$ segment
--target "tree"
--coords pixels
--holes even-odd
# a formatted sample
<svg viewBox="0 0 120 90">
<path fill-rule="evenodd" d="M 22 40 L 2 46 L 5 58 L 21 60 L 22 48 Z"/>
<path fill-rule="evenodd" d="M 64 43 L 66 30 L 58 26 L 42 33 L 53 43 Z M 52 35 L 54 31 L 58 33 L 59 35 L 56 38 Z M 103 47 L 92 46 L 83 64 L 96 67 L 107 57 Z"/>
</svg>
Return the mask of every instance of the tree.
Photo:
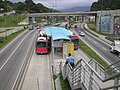
<svg viewBox="0 0 120 90">
<path fill-rule="evenodd" d="M 25 4 L 22 2 L 17 2 L 19 3 L 15 3 L 13 7 L 14 11 L 15 9 L 17 13 L 21 13 L 25 12 Z"/>
<path fill-rule="evenodd" d="M 118 4 L 120 4 L 120 0 L 98 0 L 98 1 L 93 3 L 91 7 L 91 11 L 104 10 L 113 10 L 120 9 L 120 5 Z"/>
<path fill-rule="evenodd" d="M 35 4 L 32 0 L 25 0 L 25 7 L 28 12 L 31 13 L 32 9 L 32 6 L 36 5 Z"/>
<path fill-rule="evenodd" d="M 31 0 L 25 0 L 25 3 L 28 4 L 32 4 L 35 3 Z"/>
<path fill-rule="evenodd" d="M 54 11 L 44 6 L 40 3 L 36 4 L 31 0 L 25 0 L 24 2 L 20 2 L 14 3 L 10 2 L 10 0 L 9 1 L 7 0 L 2 1 L 4 0 L 0 0 L 0 10 L 1 8 L 0 13 L 3 12 L 1 13 L 6 12 L 13 10 L 16 10 L 17 13 L 38 13 L 42 12 L 40 13 L 45 12 L 49 12 Z"/>
</svg>

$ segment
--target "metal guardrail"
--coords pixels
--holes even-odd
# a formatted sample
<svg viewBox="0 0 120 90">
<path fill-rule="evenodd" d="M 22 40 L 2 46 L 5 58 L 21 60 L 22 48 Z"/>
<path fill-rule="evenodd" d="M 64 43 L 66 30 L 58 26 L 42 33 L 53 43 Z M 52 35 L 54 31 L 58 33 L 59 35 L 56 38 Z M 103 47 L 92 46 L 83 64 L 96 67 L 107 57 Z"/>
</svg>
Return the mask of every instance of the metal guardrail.
<svg viewBox="0 0 120 90">
<path fill-rule="evenodd" d="M 119 90 L 120 88 L 120 82 L 119 77 L 120 79 L 120 74 L 119 72 L 114 74 L 115 75 L 109 76 L 107 75 L 104 68 L 97 64 L 96 62 L 92 61 L 91 61 L 88 63 L 85 61 L 81 59 L 81 60 L 78 61 L 74 68 L 71 67 L 70 64 L 67 64 L 67 65 L 62 62 L 61 61 L 60 68 L 61 72 L 63 77 L 63 79 L 67 78 L 71 87 L 72 90 L 80 88 L 82 88 L 82 90 Z"/>
</svg>

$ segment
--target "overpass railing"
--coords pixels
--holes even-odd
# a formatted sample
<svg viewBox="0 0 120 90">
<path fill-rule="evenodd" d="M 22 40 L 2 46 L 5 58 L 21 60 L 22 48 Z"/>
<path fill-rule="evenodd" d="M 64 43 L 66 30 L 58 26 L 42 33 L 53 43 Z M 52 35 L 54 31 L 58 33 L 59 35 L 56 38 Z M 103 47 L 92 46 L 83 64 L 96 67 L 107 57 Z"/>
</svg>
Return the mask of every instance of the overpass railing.
<svg viewBox="0 0 120 90">
<path fill-rule="evenodd" d="M 78 61 L 74 67 L 73 69 L 70 64 L 68 64 L 66 65 L 65 63 L 61 62 L 60 67 L 61 72 L 63 77 L 63 79 L 67 78 L 71 87 L 72 90 L 82 88 L 82 90 L 119 90 L 120 88 L 120 72 L 118 72 L 114 74 L 110 75 L 106 73 L 106 70 L 95 62 L 91 60 L 90 62 L 87 62 L 81 59 L 81 60 Z"/>
</svg>

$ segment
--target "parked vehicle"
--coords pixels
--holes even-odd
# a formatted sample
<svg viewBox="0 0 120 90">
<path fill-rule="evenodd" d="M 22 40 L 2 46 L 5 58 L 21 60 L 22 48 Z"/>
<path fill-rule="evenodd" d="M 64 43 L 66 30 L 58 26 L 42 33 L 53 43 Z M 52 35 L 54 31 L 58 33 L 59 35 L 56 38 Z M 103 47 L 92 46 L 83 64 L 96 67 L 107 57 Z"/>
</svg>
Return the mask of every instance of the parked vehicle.
<svg viewBox="0 0 120 90">
<path fill-rule="evenodd" d="M 115 41 L 111 44 L 110 48 L 110 52 L 114 53 L 118 55 L 119 58 L 120 56 L 120 40 L 113 40 Z"/>
</svg>

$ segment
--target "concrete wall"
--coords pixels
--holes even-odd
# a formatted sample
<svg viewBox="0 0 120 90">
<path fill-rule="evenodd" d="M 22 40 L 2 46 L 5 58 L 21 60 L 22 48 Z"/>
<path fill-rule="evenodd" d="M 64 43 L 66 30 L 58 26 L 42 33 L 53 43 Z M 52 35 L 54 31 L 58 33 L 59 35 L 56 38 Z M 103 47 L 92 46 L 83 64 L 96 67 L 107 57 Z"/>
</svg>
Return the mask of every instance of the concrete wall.
<svg viewBox="0 0 120 90">
<path fill-rule="evenodd" d="M 110 25 L 109 34 L 113 34 L 114 29 L 115 19 L 116 16 L 120 16 L 120 10 L 108 10 L 106 11 L 98 11 L 96 19 L 97 20 L 96 23 L 96 30 L 99 31 L 101 30 L 100 27 L 101 20 L 100 20 L 102 16 L 110 16 Z"/>
</svg>

